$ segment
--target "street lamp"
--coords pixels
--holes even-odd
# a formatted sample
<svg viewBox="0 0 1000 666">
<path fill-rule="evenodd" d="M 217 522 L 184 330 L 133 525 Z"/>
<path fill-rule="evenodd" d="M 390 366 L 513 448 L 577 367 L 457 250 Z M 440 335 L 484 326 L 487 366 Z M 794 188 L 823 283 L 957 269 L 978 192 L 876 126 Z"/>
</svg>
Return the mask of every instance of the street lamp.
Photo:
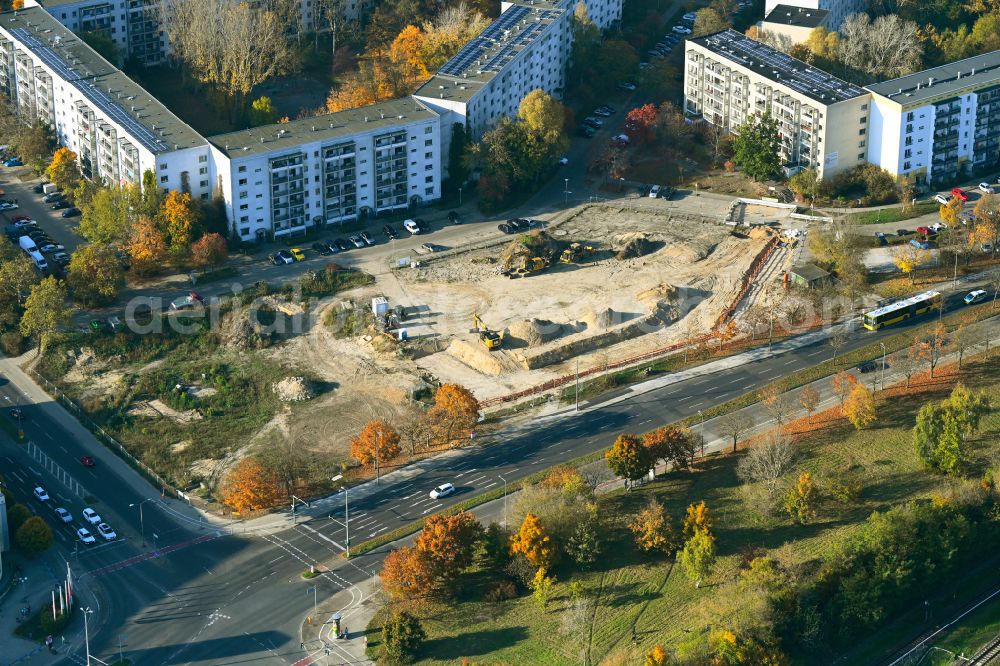
<svg viewBox="0 0 1000 666">
<path fill-rule="evenodd" d="M 882 350 L 882 362 L 880 383 L 881 385 L 881 390 L 884 391 L 884 378 L 886 362 L 886 348 L 885 343 L 879 342 Z"/>
<path fill-rule="evenodd" d="M 140 526 L 142 543 L 142 547 L 145 547 L 146 545 L 144 538 L 144 525 L 143 512 L 142 505 L 147 502 L 152 501 L 152 498 L 147 498 L 142 500 L 138 503 L 129 503 L 129 508 L 133 507 L 138 506 L 140 515 Z"/>
<path fill-rule="evenodd" d="M 698 409 L 698 413 L 700 421 L 700 441 L 702 459 L 703 457 L 704 459 L 705 451 L 704 420 L 703 411 Z"/>
<path fill-rule="evenodd" d="M 344 521 L 345 533 L 345 538 L 346 556 L 350 558 L 349 518 L 348 489 L 346 486 L 342 486 L 340 490 L 344 493 L 344 505 L 345 517 Z M 336 482 L 343 478 L 343 474 L 339 474 L 331 479 L 332 482 Z"/>
<path fill-rule="evenodd" d="M 497 476 L 503 481 L 504 485 L 504 493 L 503 491 L 504 499 L 504 527 L 507 528 L 507 482 L 506 478 L 502 475 Z"/>
<path fill-rule="evenodd" d="M 569 178 L 564 179 L 565 183 L 564 188 L 565 202 L 568 207 L 568 196 L 571 192 L 568 189 L 568 184 Z"/>
<path fill-rule="evenodd" d="M 88 615 L 92 613 L 91 609 L 88 607 L 80 609 L 84 613 L 85 629 L 85 642 L 86 660 L 85 665 L 90 666 L 91 660 L 89 648 L 89 628 Z"/>
<path fill-rule="evenodd" d="M 293 525 L 297 524 L 296 523 L 296 501 L 308 507 L 310 504 L 298 497 L 293 494 L 291 497 L 291 510 L 293 521 Z"/>
<path fill-rule="evenodd" d="M 463 206 L 462 205 L 462 187 L 460 186 L 458 187 L 459 201 L 459 207 Z"/>
<path fill-rule="evenodd" d="M 575 389 L 575 411 L 579 412 L 579 358 L 577 358 L 576 361 Z"/>
</svg>

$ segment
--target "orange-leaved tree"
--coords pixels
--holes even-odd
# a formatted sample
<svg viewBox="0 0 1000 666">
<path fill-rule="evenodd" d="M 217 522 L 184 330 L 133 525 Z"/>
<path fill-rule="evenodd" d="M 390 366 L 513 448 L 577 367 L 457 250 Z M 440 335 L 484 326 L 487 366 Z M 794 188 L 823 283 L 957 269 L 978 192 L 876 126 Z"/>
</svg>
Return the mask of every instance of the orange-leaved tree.
<svg viewBox="0 0 1000 666">
<path fill-rule="evenodd" d="M 630 433 L 622 433 L 616 439 L 612 447 L 605 452 L 605 457 L 611 470 L 618 476 L 625 478 L 627 483 L 633 482 L 643 477 L 651 469 L 653 461 L 649 449 L 643 446 L 642 442 L 637 435 Z"/>
<path fill-rule="evenodd" d="M 525 517 L 519 530 L 512 537 L 510 549 L 512 554 L 521 554 L 534 567 L 550 570 L 558 558 L 558 551 L 547 531 L 537 516 L 529 512 Z"/>
<path fill-rule="evenodd" d="M 669 554 L 677 548 L 677 537 L 662 504 L 651 498 L 647 506 L 633 518 L 629 526 L 635 537 L 637 545 L 644 551 L 659 551 Z"/>
<path fill-rule="evenodd" d="M 693 459 L 695 451 L 695 435 L 686 427 L 665 426 L 646 433 L 642 440 L 643 447 L 647 450 L 651 463 L 661 460 L 669 462 L 674 470 L 683 470 L 688 469 Z"/>
<path fill-rule="evenodd" d="M 227 258 L 227 244 L 225 239 L 219 233 L 210 233 L 203 236 L 192 245 L 192 262 L 195 266 L 202 267 L 213 267 L 221 265 Z"/>
<path fill-rule="evenodd" d="M 156 224 L 154 220 L 148 217 L 140 217 L 132 232 L 127 248 L 132 264 L 132 270 L 139 275 L 150 275 L 161 269 L 167 253 L 167 245 L 163 234 Z"/>
<path fill-rule="evenodd" d="M 869 425 L 877 419 L 874 393 L 862 384 L 858 383 L 852 389 L 842 408 L 844 416 L 859 430 Z"/>
<path fill-rule="evenodd" d="M 368 422 L 351 444 L 351 455 L 362 465 L 367 467 L 374 466 L 376 462 L 380 465 L 386 461 L 396 457 L 401 451 L 399 434 L 386 422 L 380 419 L 375 419 Z"/>
<path fill-rule="evenodd" d="M 51 162 L 46 170 L 46 174 L 52 183 L 64 191 L 72 191 L 77 185 L 82 177 L 77 160 L 77 154 L 66 147 L 61 147 L 55 151 Z"/>
<path fill-rule="evenodd" d="M 703 500 L 697 504 L 691 503 L 687 510 L 683 525 L 683 535 L 685 539 L 689 539 L 698 531 L 710 532 L 713 525 L 711 512 Z"/>
<path fill-rule="evenodd" d="M 546 476 L 539 484 L 541 487 L 559 489 L 571 496 L 581 496 L 589 493 L 590 491 L 586 481 L 577 469 L 569 465 L 557 465 L 549 470 Z"/>
<path fill-rule="evenodd" d="M 645 654 L 644 666 L 668 666 L 670 662 L 665 648 L 661 645 L 657 644 L 650 651 Z"/>
<path fill-rule="evenodd" d="M 392 600 L 416 599 L 428 596 L 433 591 L 435 583 L 434 565 L 427 553 L 412 547 L 406 547 L 391 551 L 384 561 L 380 575 L 383 588 Z"/>
<path fill-rule="evenodd" d="M 435 393 L 434 404 L 427 412 L 427 417 L 433 428 L 437 442 L 443 445 L 453 445 L 458 441 L 469 438 L 480 416 L 480 406 L 478 401 L 469 390 L 458 384 L 442 384 Z"/>
<path fill-rule="evenodd" d="M 281 499 L 281 482 L 277 474 L 268 468 L 259 460 L 251 457 L 241 460 L 227 474 L 222 484 L 221 495 L 223 503 L 239 512 L 259 510 L 273 506 Z"/>
<path fill-rule="evenodd" d="M 433 515 L 427 518 L 423 529 L 413 544 L 416 549 L 424 552 L 430 559 L 436 578 L 440 581 L 449 582 L 472 564 L 477 545 L 483 536 L 483 528 L 473 514 L 463 511 L 451 516 Z"/>
<path fill-rule="evenodd" d="M 413 25 L 407 25 L 395 38 L 389 48 L 389 57 L 398 64 L 404 76 L 409 79 L 416 80 L 425 78 L 429 75 L 427 67 L 423 59 L 423 53 L 425 42 L 425 33 L 419 28 Z"/>
<path fill-rule="evenodd" d="M 186 256 L 191 249 L 192 240 L 197 233 L 200 224 L 199 210 L 189 193 L 171 190 L 162 202 L 161 213 L 169 240 L 170 252 L 176 256 Z"/>
<path fill-rule="evenodd" d="M 856 377 L 842 370 L 834 375 L 831 380 L 831 385 L 834 393 L 838 396 L 842 410 L 847 398 L 850 394 L 854 387 L 858 382 Z"/>
</svg>

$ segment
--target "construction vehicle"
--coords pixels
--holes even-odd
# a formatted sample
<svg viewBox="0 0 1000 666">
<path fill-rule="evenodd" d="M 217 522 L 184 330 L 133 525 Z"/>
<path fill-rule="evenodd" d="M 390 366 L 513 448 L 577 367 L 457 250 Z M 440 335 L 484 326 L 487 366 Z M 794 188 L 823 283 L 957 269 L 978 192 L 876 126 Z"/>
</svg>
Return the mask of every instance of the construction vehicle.
<svg viewBox="0 0 1000 666">
<path fill-rule="evenodd" d="M 570 246 L 563 251 L 560 257 L 559 262 L 568 264 L 579 261 L 593 254 L 595 248 L 590 245 L 585 245 L 579 242 L 572 242 Z"/>
<path fill-rule="evenodd" d="M 502 332 L 498 332 L 491 329 L 487 326 L 479 316 L 478 313 L 473 313 L 473 325 L 475 330 L 478 334 L 480 342 L 490 351 L 498 349 L 502 346 L 504 336 Z"/>
</svg>

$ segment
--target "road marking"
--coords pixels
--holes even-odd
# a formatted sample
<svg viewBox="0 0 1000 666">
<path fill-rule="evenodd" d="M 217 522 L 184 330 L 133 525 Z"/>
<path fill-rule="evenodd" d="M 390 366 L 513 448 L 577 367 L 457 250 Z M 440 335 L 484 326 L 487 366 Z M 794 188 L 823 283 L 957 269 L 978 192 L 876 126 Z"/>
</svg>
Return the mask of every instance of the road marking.
<svg viewBox="0 0 1000 666">
<path fill-rule="evenodd" d="M 279 555 L 279 556 L 269 561 L 267 564 L 271 564 L 283 559 L 284 555 Z"/>
<path fill-rule="evenodd" d="M 692 405 L 690 406 L 693 408 L 697 408 L 703 404 L 703 402 L 699 402 Z"/>
<path fill-rule="evenodd" d="M 388 526 L 383 526 L 369 535 L 369 539 L 384 531 L 388 529 Z"/>
<path fill-rule="evenodd" d="M 27 468 L 34 474 L 37 476 L 41 476 L 41 473 L 32 467 Z"/>
<path fill-rule="evenodd" d="M 203 567 L 203 568 L 209 575 L 213 575 L 214 577 L 214 572 L 213 572 L 209 569 L 207 567 Z"/>
<path fill-rule="evenodd" d="M 21 476 L 21 475 L 14 471 L 8 472 L 22 483 L 26 482 L 26 479 Z"/>
<path fill-rule="evenodd" d="M 494 481 L 482 487 L 481 486 L 480 490 L 484 490 L 496 485 L 500 482 L 498 481 Z"/>
<path fill-rule="evenodd" d="M 738 377 L 729 382 L 730 386 L 732 384 L 738 383 L 736 382 L 742 381 L 743 378 L 742 377 Z"/>
<path fill-rule="evenodd" d="M 322 539 L 336 546 L 342 550 L 346 549 L 338 543 L 332 539 L 312 528 L 305 524 L 302 524 L 301 527 L 313 533 Z"/>
</svg>

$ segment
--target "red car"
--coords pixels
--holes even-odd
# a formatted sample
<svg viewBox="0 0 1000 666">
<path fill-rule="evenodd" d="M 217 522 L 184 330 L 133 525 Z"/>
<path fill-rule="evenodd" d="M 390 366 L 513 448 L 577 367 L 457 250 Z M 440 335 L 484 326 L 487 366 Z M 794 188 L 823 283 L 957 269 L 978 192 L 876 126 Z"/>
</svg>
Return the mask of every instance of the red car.
<svg viewBox="0 0 1000 666">
<path fill-rule="evenodd" d="M 90 456 L 84 456 L 80 458 L 81 464 L 86 467 L 93 467 L 97 464 L 94 458 Z"/>
<path fill-rule="evenodd" d="M 916 228 L 916 233 L 926 236 L 936 235 L 935 231 L 925 226 L 921 226 Z"/>
<path fill-rule="evenodd" d="M 963 201 L 968 201 L 969 197 L 967 193 L 960 187 L 956 187 L 951 191 L 951 195 L 960 199 Z"/>
<path fill-rule="evenodd" d="M 32 219 L 27 215 L 20 214 L 12 217 L 12 221 L 16 222 L 19 221 Z"/>
</svg>

